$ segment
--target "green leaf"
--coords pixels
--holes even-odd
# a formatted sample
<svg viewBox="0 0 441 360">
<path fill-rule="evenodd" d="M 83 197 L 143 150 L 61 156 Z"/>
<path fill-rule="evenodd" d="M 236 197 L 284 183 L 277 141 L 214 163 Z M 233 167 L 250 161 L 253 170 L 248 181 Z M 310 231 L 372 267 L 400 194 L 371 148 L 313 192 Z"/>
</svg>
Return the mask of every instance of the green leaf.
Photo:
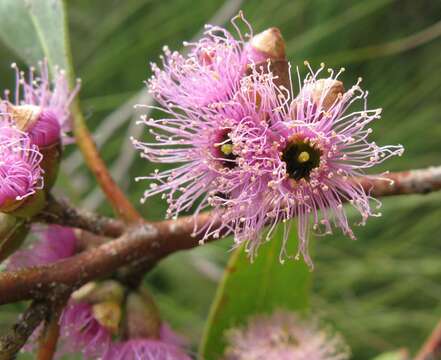
<svg viewBox="0 0 441 360">
<path fill-rule="evenodd" d="M 405 351 L 401 350 L 397 351 L 384 353 L 378 356 L 371 360 L 404 360 L 408 359 L 408 357 Z"/>
<path fill-rule="evenodd" d="M 224 351 L 225 344 L 224 339 L 224 331 L 232 327 L 245 324 L 251 314 L 270 313 L 277 309 L 286 309 L 302 311 L 307 309 L 309 302 L 308 294 L 310 289 L 311 273 L 303 261 L 287 260 L 283 265 L 279 261 L 279 254 L 282 244 L 283 228 L 280 224 L 271 241 L 261 246 L 259 253 L 252 264 L 242 246 L 235 250 L 232 254 L 226 267 L 223 278 L 219 286 L 211 308 L 200 349 L 201 359 L 218 359 Z M 291 253 L 296 245 L 295 242 L 291 242 L 290 247 Z"/>
<path fill-rule="evenodd" d="M 69 46 L 67 42 L 67 32 L 64 5 L 62 0 L 2 0 L 0 3 L 0 39 L 20 57 L 25 62 L 30 65 L 34 65 L 39 61 L 46 58 L 51 69 L 56 65 L 70 72 L 70 53 Z"/>
</svg>

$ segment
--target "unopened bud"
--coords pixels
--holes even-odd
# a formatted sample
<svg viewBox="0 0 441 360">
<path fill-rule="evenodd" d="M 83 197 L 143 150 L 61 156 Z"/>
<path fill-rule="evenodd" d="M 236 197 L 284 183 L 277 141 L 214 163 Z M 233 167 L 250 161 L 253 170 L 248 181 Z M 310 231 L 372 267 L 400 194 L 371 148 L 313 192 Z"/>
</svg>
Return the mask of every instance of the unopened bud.
<svg viewBox="0 0 441 360">
<path fill-rule="evenodd" d="M 32 105 L 13 105 L 7 102 L 6 106 L 6 110 L 9 115 L 19 130 L 28 133 L 32 143 L 40 147 L 50 146 L 60 142 L 61 130 L 60 125 L 54 112 L 49 109 L 42 109 L 38 106 Z"/>
<path fill-rule="evenodd" d="M 289 64 L 287 60 L 272 60 L 270 61 L 266 60 L 251 66 L 249 66 L 247 70 L 246 75 L 251 75 L 255 71 L 261 74 L 272 73 L 273 77 L 274 84 L 280 88 L 284 88 L 284 94 L 286 91 L 290 92 L 291 88 L 290 75 L 290 71 Z M 260 100 L 260 94 L 258 94 L 259 98 Z M 288 96 L 288 93 L 285 94 Z"/>
<path fill-rule="evenodd" d="M 120 324 L 122 315 L 121 305 L 119 303 L 112 301 L 105 301 L 92 305 L 92 312 L 94 317 L 98 322 L 102 326 L 108 330 L 113 334 L 117 334 L 119 329 Z"/>
<path fill-rule="evenodd" d="M 330 109 L 343 94 L 345 90 L 342 82 L 338 80 L 330 79 L 320 79 L 310 84 L 308 84 L 302 89 L 302 93 L 304 91 L 310 92 L 310 97 L 316 105 L 321 105 L 322 110 L 326 111 Z"/>
<path fill-rule="evenodd" d="M 274 83 L 279 87 L 283 87 L 289 91 L 291 87 L 290 85 L 289 64 L 286 58 L 285 43 L 280 31 L 278 28 L 272 27 L 252 37 L 248 44 L 245 47 L 245 53 L 248 65 L 246 74 L 250 75 L 254 70 L 260 73 L 272 73 L 274 76 Z"/>
<path fill-rule="evenodd" d="M 128 295 L 127 300 L 127 311 L 125 329 L 127 338 L 131 339 L 136 338 L 154 338 L 158 339 L 160 335 L 161 321 L 159 316 L 159 312 L 152 298 L 148 292 L 142 289 L 138 292 L 133 292 Z"/>
<path fill-rule="evenodd" d="M 305 84 L 297 97 L 292 103 L 290 109 L 291 116 L 295 119 L 297 116 L 297 111 L 307 111 L 307 106 L 303 99 L 307 99 L 315 105 L 315 109 L 321 113 L 328 111 L 339 99 L 344 93 L 344 87 L 342 82 L 334 79 L 318 79 L 318 80 Z"/>
<path fill-rule="evenodd" d="M 286 58 L 285 43 L 280 31 L 278 28 L 272 27 L 252 37 L 245 49 L 247 55 L 249 60 L 255 63 L 263 62 L 269 59 L 274 60 L 285 60 Z"/>
<path fill-rule="evenodd" d="M 79 301 L 84 301 L 93 304 L 105 302 L 113 302 L 119 304 L 121 304 L 124 298 L 124 287 L 118 282 L 114 280 L 106 280 L 101 282 L 91 282 L 87 283 L 73 293 L 72 296 L 73 299 Z"/>
</svg>

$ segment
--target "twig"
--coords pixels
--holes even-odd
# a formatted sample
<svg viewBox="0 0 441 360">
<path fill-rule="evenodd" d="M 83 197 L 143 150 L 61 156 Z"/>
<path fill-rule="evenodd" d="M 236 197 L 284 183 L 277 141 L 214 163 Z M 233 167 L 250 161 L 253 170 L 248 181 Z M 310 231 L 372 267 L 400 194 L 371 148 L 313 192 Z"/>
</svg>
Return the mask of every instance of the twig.
<svg viewBox="0 0 441 360">
<path fill-rule="evenodd" d="M 417 194 L 426 194 L 441 189 L 441 166 L 427 168 L 400 172 L 391 173 L 384 176 L 384 177 L 393 181 L 393 184 L 387 181 L 383 181 L 366 177 L 357 179 L 366 190 L 372 189 L 371 194 L 376 197 L 381 197 L 398 195 Z"/>
<path fill-rule="evenodd" d="M 356 179 L 365 190 L 370 192 L 374 197 L 380 197 L 413 194 L 426 194 L 435 191 L 441 190 L 441 166 L 400 172 L 395 172 L 380 176 L 385 180 L 382 180 L 375 176 Z M 91 212 L 76 209 L 64 202 L 51 199 L 45 211 L 33 220 L 48 223 L 74 227 L 86 230 L 95 234 L 111 237 L 118 237 L 124 232 L 125 228 L 124 224 L 120 221 L 98 215 Z"/>
<path fill-rule="evenodd" d="M 415 358 L 415 360 L 436 360 L 441 358 L 441 320 L 440 320 L 430 336 L 423 346 L 420 351 Z"/>
<path fill-rule="evenodd" d="M 82 153 L 86 163 L 95 176 L 104 193 L 111 204 L 117 216 L 129 222 L 136 222 L 142 219 L 136 210 L 112 178 L 107 167 L 100 155 L 85 122 L 77 100 L 74 105 L 72 110 L 74 121 L 73 120 L 76 142 Z"/>
<path fill-rule="evenodd" d="M 73 207 L 65 201 L 56 200 L 50 196 L 46 207 L 33 221 L 79 228 L 88 231 L 97 235 L 112 237 L 119 237 L 125 230 L 125 225 L 122 221 L 101 216 L 94 213 L 83 210 L 80 210 Z"/>
<path fill-rule="evenodd" d="M 77 144 L 84 158 L 87 165 L 94 175 L 113 208 L 117 216 L 128 222 L 137 222 L 142 218 L 112 178 L 107 167 L 104 162 L 99 153 L 95 143 L 89 131 L 81 110 L 78 97 L 71 106 L 71 110 L 73 121 L 73 130 Z M 67 69 L 71 84 L 73 86 L 74 76 L 74 70 L 71 51 L 67 17 L 64 20 L 64 40 L 66 44 L 67 54 Z M 66 7 L 66 1 L 60 1 L 64 9 L 64 14 L 67 14 Z"/>
<path fill-rule="evenodd" d="M 52 360 L 55 354 L 60 333 L 60 327 L 59 320 L 63 310 L 70 296 L 63 296 L 65 297 L 58 299 L 57 303 L 53 303 L 52 310 L 49 315 L 39 339 L 39 345 L 37 357 L 38 360 Z"/>
<path fill-rule="evenodd" d="M 72 290 L 95 278 L 109 275 L 118 268 L 129 264 L 139 262 L 148 269 L 154 266 L 161 259 L 174 252 L 198 246 L 199 238 L 191 236 L 195 223 L 197 228 L 201 228 L 210 221 L 215 221 L 214 226 L 220 225 L 220 219 L 214 219 L 210 213 L 204 213 L 195 218 L 191 217 L 182 217 L 177 220 L 172 220 L 140 225 L 133 228 L 119 238 L 65 260 L 49 265 L 33 268 L 24 269 L 14 272 L 8 272 L 0 273 L 0 304 L 32 298 L 37 299 L 46 297 L 56 290 Z M 361 179 L 362 186 L 378 197 L 385 196 L 416 193 L 420 194 L 441 189 L 441 166 L 425 169 L 388 174 L 387 178 L 395 180 L 393 182 L 382 179 Z M 94 229 L 91 225 L 86 222 L 87 229 Z"/>
<path fill-rule="evenodd" d="M 8 333 L 0 338 L 0 360 L 8 360 L 13 359 L 18 352 L 24 345 L 37 326 L 47 317 L 50 311 L 50 306 L 44 302 L 34 301 Z"/>
<path fill-rule="evenodd" d="M 0 304 L 8 303 L 28 299 L 42 299 L 58 295 L 53 293 L 76 289 L 90 280 L 109 275 L 120 267 L 146 258 L 152 266 L 160 259 L 172 252 L 197 246 L 199 240 L 191 236 L 194 222 L 192 217 L 186 217 L 176 221 L 165 221 L 155 225 L 145 224 L 132 229 L 127 233 L 117 239 L 64 260 L 52 264 L 36 267 L 26 268 L 16 271 L 0 273 Z M 209 214 L 198 216 L 199 227 L 209 219 Z"/>
</svg>

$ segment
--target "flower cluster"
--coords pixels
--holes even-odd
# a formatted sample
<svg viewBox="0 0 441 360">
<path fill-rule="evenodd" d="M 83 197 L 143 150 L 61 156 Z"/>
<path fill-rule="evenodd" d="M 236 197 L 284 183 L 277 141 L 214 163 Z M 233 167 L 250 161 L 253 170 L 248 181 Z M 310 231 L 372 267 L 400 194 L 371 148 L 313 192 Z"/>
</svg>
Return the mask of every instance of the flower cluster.
<svg viewBox="0 0 441 360">
<path fill-rule="evenodd" d="M 73 294 L 62 314 L 60 320 L 60 346 L 57 352 L 57 357 L 65 354 L 80 353 L 87 359 L 117 360 L 121 359 L 160 359 L 187 360 L 191 359 L 182 351 L 183 343 L 181 338 L 174 334 L 169 327 L 158 319 L 159 325 L 159 332 L 157 337 L 153 338 L 148 337 L 144 328 L 157 320 L 146 321 L 141 310 L 134 308 L 130 299 L 133 295 L 129 295 L 125 298 L 125 289 L 115 281 L 107 280 L 100 284 L 88 283 Z M 40 237 L 29 249 L 22 249 L 13 254 L 8 261 L 8 270 L 14 270 L 27 266 L 32 266 L 48 264 L 74 255 L 77 247 L 77 238 L 72 229 L 58 226 L 51 226 L 46 229 L 33 229 Z M 126 313 L 124 317 L 128 323 L 120 329 L 122 301 L 125 301 Z M 37 339 L 42 327 L 38 327 L 33 336 L 33 341 Z M 145 308 L 147 300 L 141 299 L 136 305 L 140 304 Z M 34 344 L 29 344 L 25 350 L 34 351 Z"/>
<path fill-rule="evenodd" d="M 229 330 L 226 335 L 228 344 L 224 356 L 224 360 L 263 360 L 270 359 L 287 360 L 291 359 L 302 360 L 342 360 L 349 359 L 349 350 L 340 336 L 319 328 L 316 323 L 302 320 L 292 313 L 284 311 L 277 311 L 271 315 L 262 315 L 251 318 L 245 328 L 238 328 Z"/>
<path fill-rule="evenodd" d="M 297 95 L 291 82 L 285 86 L 279 79 L 291 77 L 274 66 L 274 50 L 280 49 L 280 43 L 266 39 L 281 36 L 277 31 L 265 32 L 250 38 L 248 44 L 241 38 L 237 41 L 225 30 L 211 27 L 203 39 L 192 45 L 194 50 L 186 57 L 177 53 L 168 53 L 163 70 L 153 67 L 155 74 L 148 84 L 165 117 L 157 119 L 143 117 L 142 122 L 150 128 L 150 142 L 133 141 L 142 156 L 153 162 L 179 164 L 177 167 L 140 178 L 151 182 L 142 200 L 163 192 L 169 205 L 167 216 L 174 218 L 184 211 L 193 210 L 195 215 L 209 207 L 214 209 L 213 221 L 195 232 L 202 234 L 202 242 L 221 233 L 234 233 L 236 244 L 246 243 L 248 252 L 253 257 L 262 241 L 270 238 L 277 223 L 282 221 L 285 225 L 284 245 L 280 254 L 281 261 L 289 255 L 285 250 L 291 224 L 297 221 L 298 249 L 296 257 L 302 255 L 306 262 L 312 265 L 308 250 L 309 233 L 311 228 L 318 233 L 332 233 L 332 223 L 350 237 L 355 238 L 342 205 L 348 201 L 361 215 L 363 225 L 369 216 L 378 215 L 371 207 L 371 197 L 356 180 L 367 169 L 394 155 L 400 155 L 403 150 L 401 146 L 379 146 L 368 138 L 371 131 L 369 124 L 380 117 L 381 109 L 370 110 L 367 106 L 367 92 L 361 89 L 359 81 L 346 92 L 338 77 L 342 74 L 329 69 L 329 75 L 322 77 L 324 65 L 314 72 L 307 63 L 308 73 L 303 83 L 299 80 Z M 254 59 L 262 60 L 263 54 L 267 54 L 267 61 L 257 63 L 250 59 L 250 48 L 263 44 L 259 47 L 267 50 Z M 270 227 L 265 238 L 263 230 L 265 226 Z M 260 41 L 263 33 L 266 37 L 265 42 Z M 213 30 L 221 34 L 214 35 Z"/>
</svg>

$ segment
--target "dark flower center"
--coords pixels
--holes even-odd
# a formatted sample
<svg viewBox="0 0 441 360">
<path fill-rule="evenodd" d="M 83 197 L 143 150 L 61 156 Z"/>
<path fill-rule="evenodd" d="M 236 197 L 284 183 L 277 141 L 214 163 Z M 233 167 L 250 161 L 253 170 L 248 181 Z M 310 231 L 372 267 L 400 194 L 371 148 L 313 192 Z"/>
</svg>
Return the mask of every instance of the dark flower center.
<svg viewBox="0 0 441 360">
<path fill-rule="evenodd" d="M 289 177 L 295 180 L 299 180 L 303 178 L 308 179 L 311 171 L 315 168 L 319 166 L 321 151 L 313 146 L 308 142 L 296 140 L 289 143 L 283 152 L 282 156 L 282 160 L 286 163 L 286 167 Z"/>
<path fill-rule="evenodd" d="M 229 131 L 223 134 L 220 143 L 221 145 L 218 146 L 219 154 L 220 152 L 220 157 L 224 159 L 225 160 L 221 163 L 227 168 L 232 169 L 236 166 L 236 160 L 237 156 L 233 152 L 233 144 L 229 136 Z"/>
</svg>

